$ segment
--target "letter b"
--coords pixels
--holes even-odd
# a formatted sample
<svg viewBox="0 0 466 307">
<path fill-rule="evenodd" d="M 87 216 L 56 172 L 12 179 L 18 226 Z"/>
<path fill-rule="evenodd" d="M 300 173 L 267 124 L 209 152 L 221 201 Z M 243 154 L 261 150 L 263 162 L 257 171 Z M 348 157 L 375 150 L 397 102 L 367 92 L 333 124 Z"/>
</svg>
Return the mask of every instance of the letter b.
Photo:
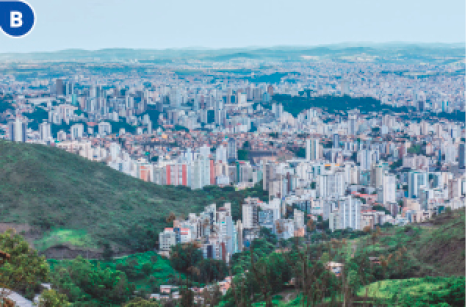
<svg viewBox="0 0 466 307">
<path fill-rule="evenodd" d="M 11 11 L 10 14 L 10 27 L 13 28 L 18 28 L 22 26 L 23 24 L 22 17 L 22 13 L 17 11 Z"/>
</svg>

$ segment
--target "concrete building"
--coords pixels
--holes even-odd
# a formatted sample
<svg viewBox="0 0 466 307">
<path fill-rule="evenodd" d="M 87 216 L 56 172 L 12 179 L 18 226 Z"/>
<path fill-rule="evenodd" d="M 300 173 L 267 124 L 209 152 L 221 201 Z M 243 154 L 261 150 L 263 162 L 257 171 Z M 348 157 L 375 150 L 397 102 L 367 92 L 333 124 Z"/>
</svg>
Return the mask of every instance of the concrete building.
<svg viewBox="0 0 466 307">
<path fill-rule="evenodd" d="M 22 120 L 18 117 L 13 121 L 8 122 L 8 133 L 9 131 L 8 137 L 10 141 L 19 142 L 26 142 L 26 140 L 27 122 Z"/>
</svg>

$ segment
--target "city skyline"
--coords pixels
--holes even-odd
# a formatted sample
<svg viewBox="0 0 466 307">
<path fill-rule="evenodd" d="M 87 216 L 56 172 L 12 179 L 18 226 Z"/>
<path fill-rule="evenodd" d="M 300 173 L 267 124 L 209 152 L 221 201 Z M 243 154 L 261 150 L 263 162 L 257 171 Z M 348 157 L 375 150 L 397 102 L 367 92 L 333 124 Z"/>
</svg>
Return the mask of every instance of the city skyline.
<svg viewBox="0 0 466 307">
<path fill-rule="evenodd" d="M 2 266 L 0 300 L 10 306 L 206 307 L 387 306 L 463 306 L 465 295 L 466 129 L 465 1 L 400 0 L 258 1 L 216 2 L 212 0 L 187 1 L 119 0 L 27 0 L 34 9 L 37 22 L 33 31 L 17 40 L 0 34 L 0 261 Z M 2 6 L 0 27 L 18 37 L 32 26 L 31 10 L 17 0 Z"/>
</svg>

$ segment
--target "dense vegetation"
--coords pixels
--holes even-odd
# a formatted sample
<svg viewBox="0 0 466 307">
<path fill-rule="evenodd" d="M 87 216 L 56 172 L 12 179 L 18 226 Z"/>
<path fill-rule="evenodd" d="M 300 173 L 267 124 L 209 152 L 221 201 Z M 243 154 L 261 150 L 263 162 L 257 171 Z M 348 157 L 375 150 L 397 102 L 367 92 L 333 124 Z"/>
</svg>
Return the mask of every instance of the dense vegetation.
<svg viewBox="0 0 466 307">
<path fill-rule="evenodd" d="M 251 250 L 234 255 L 232 262 L 232 270 L 235 275 L 233 286 L 222 299 L 219 306 L 312 306 L 317 303 L 325 301 L 325 306 L 341 306 L 343 299 L 348 304 L 358 305 L 365 301 L 371 304 L 397 306 L 463 306 L 465 294 L 464 287 L 464 226 L 464 209 L 443 214 L 423 224 L 400 227 L 377 228 L 374 232 L 367 228 L 363 232 L 345 233 L 341 232 L 338 239 L 329 239 L 324 232 L 323 243 L 306 243 L 302 238 L 279 242 L 280 247 L 277 251 L 272 237 L 268 240 L 257 239 L 253 242 Z M 339 275 L 335 275 L 325 268 L 330 260 L 344 265 Z M 294 291 L 296 299 L 284 302 L 277 299 L 277 295 L 285 291 Z M 344 238 L 351 236 L 357 238 L 350 241 Z"/>
<path fill-rule="evenodd" d="M 82 306 L 119 306 L 133 297 L 136 292 L 140 298 L 147 298 L 150 293 L 158 293 L 161 284 L 176 284 L 180 278 L 184 278 L 184 274 L 176 271 L 170 266 L 170 261 L 153 252 L 146 252 L 113 259 L 101 260 L 86 260 L 80 257 L 73 260 L 58 260 L 52 259 L 48 261 L 51 269 L 51 280 L 55 288 L 60 293 L 66 294 L 70 302 Z"/>
<path fill-rule="evenodd" d="M 55 246 L 74 246 L 84 250 L 90 248 L 100 252 L 107 243 L 115 252 L 136 251 L 146 251 L 154 248 L 158 239 L 158 231 L 167 226 L 166 217 L 172 212 L 177 215 L 202 211 L 205 206 L 214 203 L 221 205 L 226 202 L 231 202 L 234 219 L 240 218 L 241 212 L 240 205 L 246 196 L 267 198 L 259 184 L 253 189 L 238 191 L 231 187 L 220 188 L 216 186 L 208 186 L 201 190 L 192 190 L 186 187 L 160 186 L 127 176 L 104 165 L 58 149 L 45 146 L 0 141 L 0 186 L 2 214 L 1 221 L 31 226 L 43 234 L 42 238 L 36 241 L 38 248 L 45 249 Z"/>
<path fill-rule="evenodd" d="M 38 256 L 37 251 L 31 249 L 29 245 L 22 236 L 16 234 L 10 229 L 0 235 L 0 281 L 1 287 L 17 291 L 23 294 L 28 298 L 32 298 L 36 292 L 40 289 L 40 283 L 48 280 L 49 276 L 49 268 L 44 257 Z"/>
<path fill-rule="evenodd" d="M 222 280 L 228 275 L 227 267 L 224 261 L 212 259 L 203 259 L 202 251 L 201 251 L 196 243 L 189 243 L 187 244 L 178 244 L 171 247 L 170 254 L 170 263 L 172 267 L 181 273 L 185 274 L 194 281 L 205 284 Z"/>
<path fill-rule="evenodd" d="M 354 109 L 359 109 L 362 113 L 375 112 L 385 110 L 388 112 L 392 111 L 395 112 L 409 112 L 408 107 L 398 108 L 388 105 L 384 105 L 378 100 L 371 97 L 364 97 L 356 98 L 348 96 L 324 96 L 316 97 L 294 96 L 283 94 L 277 94 L 273 96 L 273 102 L 281 103 L 283 106 L 285 111 L 290 113 L 294 116 L 296 116 L 304 110 L 312 108 L 320 108 L 331 113 L 336 113 L 340 111 L 346 111 Z M 269 107 L 269 104 L 264 106 Z"/>
<path fill-rule="evenodd" d="M 262 83 L 262 82 L 275 84 L 280 82 L 282 78 L 288 75 L 288 73 L 276 72 L 269 75 L 262 75 L 250 77 L 247 77 L 246 79 L 254 83 Z"/>
<path fill-rule="evenodd" d="M 237 156 L 238 154 L 238 160 L 247 161 L 249 160 L 249 151 L 244 149 L 238 149 Z"/>
<path fill-rule="evenodd" d="M 364 296 L 366 292 L 371 296 L 375 297 L 382 303 L 397 306 L 456 306 L 460 307 L 464 306 L 465 300 L 465 276 L 460 277 L 432 277 L 416 278 L 393 280 L 386 280 L 374 283 L 360 290 L 358 295 Z"/>
<path fill-rule="evenodd" d="M 80 257 L 78 257 L 71 262 L 69 266 L 59 268 L 52 276 L 52 282 L 54 287 L 59 293 L 66 294 L 70 302 L 75 303 L 81 303 L 77 306 L 117 306 L 131 299 L 135 289 L 134 284 L 128 282 L 126 275 L 122 272 L 117 270 L 112 270 L 108 268 L 104 269 L 97 265 L 93 265 L 88 261 Z"/>
<path fill-rule="evenodd" d="M 362 231 L 339 231 L 327 236 L 327 232 L 322 232 L 318 241 L 307 238 L 296 238 L 280 242 L 268 229 L 262 228 L 260 232 L 261 239 L 254 240 L 249 249 L 234 255 L 229 268 L 221 261 L 204 259 L 195 242 L 172 247 L 170 261 L 152 252 L 137 254 L 119 258 L 103 260 L 86 260 L 81 257 L 71 260 L 49 260 L 51 275 L 45 260 L 29 249 L 24 239 L 9 232 L 0 236 L 0 249 L 12 255 L 11 260 L 1 263 L 2 282 L 14 289 L 30 296 L 36 292 L 39 282 L 51 280 L 53 290 L 45 291 L 41 296 L 42 306 L 66 306 L 69 300 L 73 306 L 151 306 L 147 298 L 149 293 L 157 292 L 161 284 L 179 284 L 182 297 L 178 303 L 182 306 L 192 306 L 193 294 L 187 288 L 223 279 L 228 274 L 235 275 L 233 285 L 224 297 L 219 296 L 218 289 L 211 293 L 210 300 L 213 306 L 287 306 L 307 306 L 321 302 L 328 306 L 341 306 L 343 300 L 352 306 L 365 302 L 382 306 L 463 306 L 465 294 L 464 264 L 465 210 L 448 211 L 422 224 L 399 227 L 385 227 L 374 230 L 367 228 Z M 344 265 L 337 276 L 326 268 L 330 260 Z M 282 301 L 280 295 L 283 291 L 294 292 L 295 299 Z M 314 223 L 309 220 L 307 227 L 316 235 Z"/>
<path fill-rule="evenodd" d="M 412 120 L 412 115 L 413 108 L 403 107 L 395 107 L 387 104 L 383 104 L 377 99 L 370 97 L 331 96 L 330 95 L 317 97 L 297 96 L 292 97 L 291 95 L 281 94 L 277 94 L 273 96 L 273 101 L 267 104 L 263 104 L 264 107 L 271 109 L 271 104 L 275 102 L 283 105 L 285 111 L 288 112 L 294 116 L 296 116 L 303 111 L 312 108 L 320 108 L 327 112 L 332 113 L 346 112 L 350 110 L 357 109 L 362 113 L 376 112 L 391 113 L 407 113 Z M 460 122 L 464 121 L 465 112 L 445 113 L 446 112 L 436 113 L 430 112 L 417 117 L 419 121 L 427 116 L 425 115 L 437 118 L 443 118 Z"/>
<path fill-rule="evenodd" d="M 0 113 L 2 113 L 6 111 L 7 110 L 13 110 L 15 109 L 13 105 L 12 107 L 11 101 L 0 98 Z"/>
</svg>

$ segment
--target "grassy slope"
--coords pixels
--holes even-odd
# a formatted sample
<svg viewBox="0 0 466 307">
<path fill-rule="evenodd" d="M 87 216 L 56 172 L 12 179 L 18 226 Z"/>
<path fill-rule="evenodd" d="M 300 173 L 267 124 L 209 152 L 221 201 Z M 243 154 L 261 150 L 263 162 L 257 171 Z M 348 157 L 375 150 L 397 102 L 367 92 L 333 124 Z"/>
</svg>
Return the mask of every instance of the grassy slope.
<svg viewBox="0 0 466 307">
<path fill-rule="evenodd" d="M 90 247 L 101 246 L 101 241 L 108 241 L 124 250 L 141 250 L 141 245 L 153 244 L 157 238 L 156 232 L 166 226 L 165 218 L 172 212 L 179 214 L 201 211 L 205 205 L 217 202 L 233 201 L 234 211 L 239 211 L 239 204 L 245 195 L 262 196 L 261 192 L 251 190 L 238 192 L 221 190 L 208 192 L 202 190 L 194 191 L 182 187 L 160 186 L 133 178 L 110 168 L 100 163 L 93 162 L 62 150 L 41 145 L 24 144 L 0 141 L 0 206 L 1 210 L 0 221 L 31 225 L 42 232 L 49 230 L 41 240 L 36 241 L 37 247 L 43 249 L 66 242 L 79 247 Z"/>
</svg>

